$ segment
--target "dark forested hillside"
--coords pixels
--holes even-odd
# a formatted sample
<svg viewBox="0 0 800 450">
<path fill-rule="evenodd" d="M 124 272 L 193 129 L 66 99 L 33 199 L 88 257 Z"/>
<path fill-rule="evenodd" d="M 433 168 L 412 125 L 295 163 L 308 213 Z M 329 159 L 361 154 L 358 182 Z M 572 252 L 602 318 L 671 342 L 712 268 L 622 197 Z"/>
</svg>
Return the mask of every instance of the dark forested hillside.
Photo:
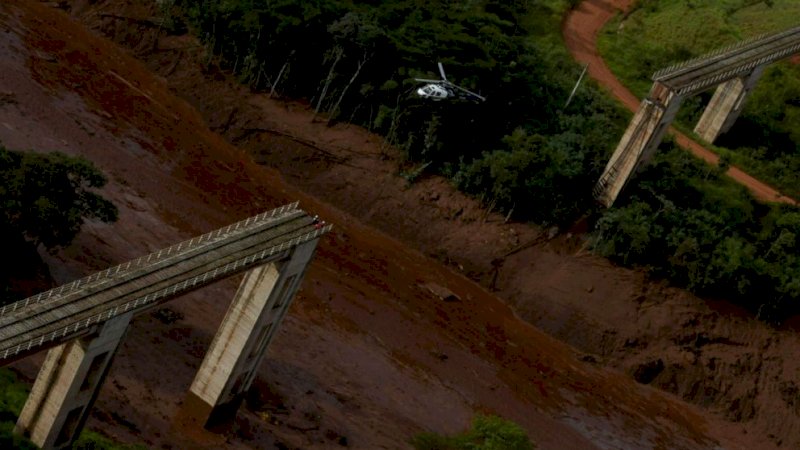
<svg viewBox="0 0 800 450">
<path fill-rule="evenodd" d="M 566 110 L 564 104 L 581 71 L 557 40 L 560 18 L 567 4 L 553 0 L 520 2 L 494 1 L 461 2 L 433 1 L 354 2 L 348 1 L 204 1 L 182 0 L 181 5 L 210 50 L 224 66 L 254 88 L 307 99 L 330 120 L 349 120 L 385 135 L 390 143 L 403 149 L 411 163 L 453 177 L 465 190 L 484 197 L 486 201 L 521 218 L 565 224 L 591 206 L 590 189 L 616 136 L 600 131 L 619 129 L 624 125 L 620 110 L 592 87 L 584 86 Z M 414 96 L 415 77 L 438 78 L 436 66 L 440 60 L 451 80 L 488 98 L 480 106 L 466 101 L 433 102 Z"/>
<path fill-rule="evenodd" d="M 439 173 L 492 207 L 518 219 L 565 226 L 584 216 L 595 227 L 593 242 L 597 251 L 623 264 L 641 266 L 653 274 L 703 294 L 731 299 L 747 306 L 761 317 L 778 320 L 795 311 L 800 289 L 800 261 L 793 255 L 800 226 L 797 210 L 757 204 L 746 191 L 723 176 L 724 168 L 706 166 L 665 142 L 654 163 L 635 179 L 612 210 L 597 210 L 590 190 L 625 127 L 628 116 L 603 92 L 586 82 L 568 106 L 564 105 L 582 69 L 569 56 L 560 37 L 561 17 L 574 2 L 553 0 L 523 1 L 351 1 L 181 0 L 164 15 L 175 18 L 174 28 L 184 19 L 207 47 L 207 65 L 219 65 L 256 90 L 308 100 L 318 113 L 317 120 L 351 121 L 386 136 L 386 142 L 404 151 L 410 181 L 424 171 Z M 442 62 L 451 80 L 488 98 L 485 102 L 448 101 L 434 102 L 414 96 L 415 77 L 434 78 L 438 61 Z"/>
</svg>

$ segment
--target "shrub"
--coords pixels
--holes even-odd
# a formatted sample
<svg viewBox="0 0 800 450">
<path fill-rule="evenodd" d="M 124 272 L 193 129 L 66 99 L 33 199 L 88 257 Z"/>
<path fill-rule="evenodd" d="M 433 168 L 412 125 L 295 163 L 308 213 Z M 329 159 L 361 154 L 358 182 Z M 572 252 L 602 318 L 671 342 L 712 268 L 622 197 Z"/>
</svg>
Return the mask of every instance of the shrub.
<svg viewBox="0 0 800 450">
<path fill-rule="evenodd" d="M 531 450 L 535 447 L 526 434 L 517 424 L 499 417 L 478 415 L 473 421 L 471 428 L 462 434 L 454 436 L 443 436 L 432 433 L 423 433 L 412 439 L 412 444 L 418 450 Z"/>
</svg>

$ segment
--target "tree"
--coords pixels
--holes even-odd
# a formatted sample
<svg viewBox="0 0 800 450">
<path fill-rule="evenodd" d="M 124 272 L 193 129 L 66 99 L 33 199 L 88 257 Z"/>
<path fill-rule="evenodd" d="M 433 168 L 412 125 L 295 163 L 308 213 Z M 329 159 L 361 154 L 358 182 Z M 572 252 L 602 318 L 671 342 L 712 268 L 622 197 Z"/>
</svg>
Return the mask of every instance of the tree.
<svg viewBox="0 0 800 450">
<path fill-rule="evenodd" d="M 489 416 L 477 415 L 473 421 L 471 429 L 462 434 L 450 437 L 438 435 L 433 433 L 423 433 L 412 439 L 412 444 L 418 450 L 533 450 L 535 447 L 521 427 L 515 423 L 496 416 Z"/>
<path fill-rule="evenodd" d="M 594 248 L 598 253 L 618 260 L 625 264 L 650 264 L 649 258 L 654 256 L 652 250 L 653 243 L 663 235 L 663 230 L 655 223 L 652 208 L 644 202 L 633 202 L 628 205 L 611 209 L 604 214 L 596 225 L 597 233 L 595 239 Z"/>
<path fill-rule="evenodd" d="M 489 197 L 503 210 L 508 211 L 515 205 L 525 205 L 517 208 L 517 217 L 534 220 L 540 223 L 567 224 L 590 207 L 590 193 L 594 178 L 590 172 L 591 161 L 580 147 L 584 137 L 569 131 L 555 136 L 529 135 L 521 128 L 502 139 L 507 149 L 487 152 L 470 163 L 463 165 L 457 176 L 458 185 L 468 192 Z"/>
<path fill-rule="evenodd" d="M 44 154 L 10 151 L 0 145 L 0 204 L 2 208 L 0 215 L 0 228 L 5 233 L 20 236 L 35 246 L 42 245 L 49 250 L 69 244 L 77 234 L 85 219 L 96 219 L 105 222 L 114 222 L 118 216 L 117 207 L 91 189 L 103 187 L 107 181 L 103 174 L 89 161 L 56 152 Z"/>
<path fill-rule="evenodd" d="M 333 60 L 329 70 L 320 94 L 317 101 L 312 119 L 314 121 L 321 108 L 322 103 L 326 96 L 335 74 L 335 69 L 344 54 L 344 49 L 340 46 L 336 45 L 326 56 L 325 59 L 327 60 L 332 58 Z"/>
</svg>

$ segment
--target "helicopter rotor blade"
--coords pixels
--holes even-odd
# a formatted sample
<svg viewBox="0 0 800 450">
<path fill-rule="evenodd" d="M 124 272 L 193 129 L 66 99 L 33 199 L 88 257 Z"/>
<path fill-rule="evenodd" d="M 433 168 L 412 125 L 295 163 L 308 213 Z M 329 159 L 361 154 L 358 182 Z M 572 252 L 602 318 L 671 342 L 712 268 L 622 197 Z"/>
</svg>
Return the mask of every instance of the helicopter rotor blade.
<svg viewBox="0 0 800 450">
<path fill-rule="evenodd" d="M 442 79 L 442 80 L 447 81 L 447 80 L 443 66 L 444 65 L 440 62 L 437 62 L 438 66 Z"/>
<path fill-rule="evenodd" d="M 453 88 L 463 92 L 481 101 L 486 101 L 485 97 L 459 86 L 448 82 L 448 85 Z"/>
<path fill-rule="evenodd" d="M 441 83 L 442 80 L 425 79 L 415 78 L 414 80 L 418 82 L 429 83 Z"/>
</svg>

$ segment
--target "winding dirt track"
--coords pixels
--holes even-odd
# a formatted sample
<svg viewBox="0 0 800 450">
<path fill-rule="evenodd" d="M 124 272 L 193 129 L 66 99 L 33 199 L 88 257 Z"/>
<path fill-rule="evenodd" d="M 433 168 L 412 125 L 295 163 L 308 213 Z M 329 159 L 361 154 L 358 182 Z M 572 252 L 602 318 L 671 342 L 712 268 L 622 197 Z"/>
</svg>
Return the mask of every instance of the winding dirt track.
<svg viewBox="0 0 800 450">
<path fill-rule="evenodd" d="M 596 43 L 599 30 L 619 11 L 627 10 L 632 4 L 632 0 L 585 0 L 569 13 L 563 25 L 562 32 L 567 46 L 577 61 L 588 64 L 590 76 L 607 88 L 630 110 L 635 112 L 639 106 L 640 100 L 617 79 L 599 54 Z M 749 175 L 737 167 L 731 166 L 727 172 L 728 176 L 749 189 L 757 199 L 769 202 L 778 202 L 796 205 L 797 201 L 782 194 L 773 188 Z M 675 136 L 677 144 L 710 164 L 717 165 L 719 157 L 700 144 L 671 127 L 670 132 Z"/>
</svg>

